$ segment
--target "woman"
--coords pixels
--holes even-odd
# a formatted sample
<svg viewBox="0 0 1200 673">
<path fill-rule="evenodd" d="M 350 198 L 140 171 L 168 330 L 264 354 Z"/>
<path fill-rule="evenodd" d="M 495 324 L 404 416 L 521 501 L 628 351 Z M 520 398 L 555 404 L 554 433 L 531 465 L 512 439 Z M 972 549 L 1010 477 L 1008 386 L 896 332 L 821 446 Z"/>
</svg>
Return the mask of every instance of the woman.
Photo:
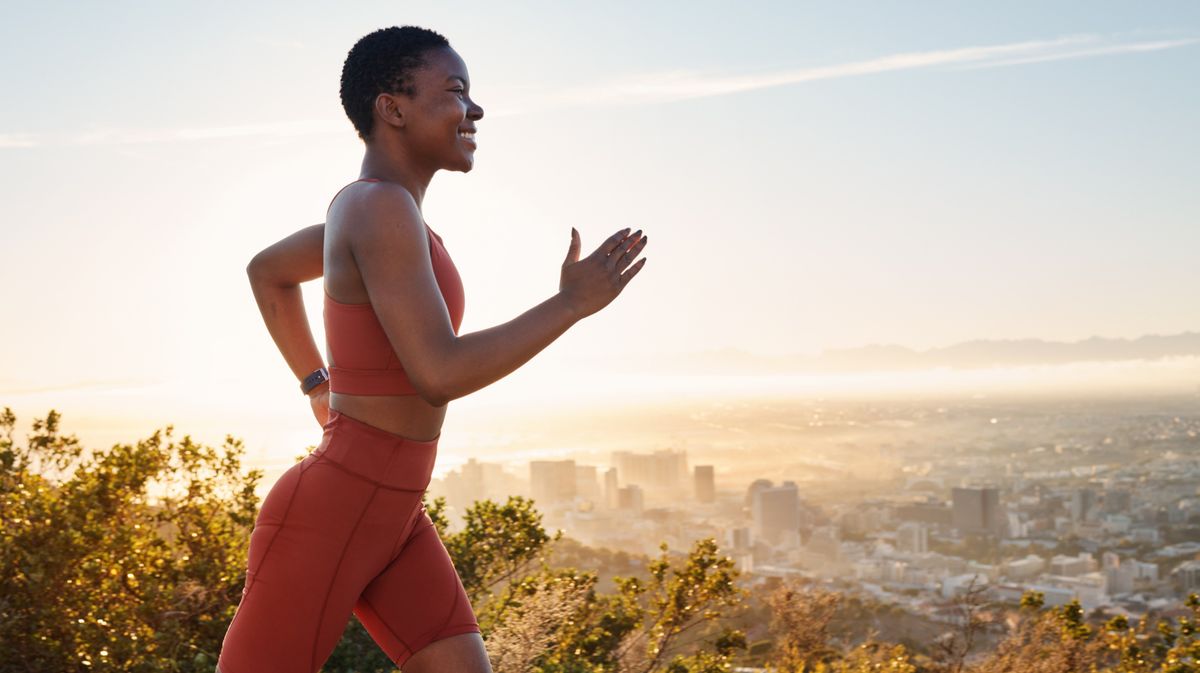
<svg viewBox="0 0 1200 673">
<path fill-rule="evenodd" d="M 222 673 L 318 671 L 336 644 L 352 611 L 393 661 L 407 673 L 491 671 L 477 622 L 453 565 L 420 501 L 430 479 L 447 403 L 498 380 L 522 365 L 581 319 L 607 306 L 644 265 L 645 257 L 633 263 L 648 241 L 640 232 L 618 231 L 587 257 L 580 259 L 580 237 L 573 227 L 557 294 L 502 325 L 459 336 L 464 300 L 460 278 L 440 238 L 422 219 L 421 206 L 426 189 L 437 170 L 469 171 L 473 164 L 476 124 L 484 112 L 470 97 L 466 65 L 440 34 L 416 27 L 391 27 L 365 36 L 352 48 L 344 64 L 341 87 L 342 104 L 366 146 L 359 179 L 335 194 L 324 224 L 303 229 L 260 252 L 247 267 L 253 290 L 269 331 L 301 384 L 324 431 L 318 448 L 282 475 L 265 499 L 251 536 L 244 593 L 226 635 L 217 668 Z M 324 274 L 324 315 L 330 364 L 326 371 L 308 325 L 298 284 Z"/>
</svg>

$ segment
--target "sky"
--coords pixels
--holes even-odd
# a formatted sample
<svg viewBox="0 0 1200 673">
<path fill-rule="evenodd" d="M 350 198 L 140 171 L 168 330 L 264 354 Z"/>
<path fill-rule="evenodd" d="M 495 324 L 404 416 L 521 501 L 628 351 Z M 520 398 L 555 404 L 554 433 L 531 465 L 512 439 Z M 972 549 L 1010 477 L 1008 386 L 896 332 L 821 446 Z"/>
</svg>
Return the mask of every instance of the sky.
<svg viewBox="0 0 1200 673">
<path fill-rule="evenodd" d="M 474 171 L 436 176 L 423 210 L 456 262 L 467 288 L 463 333 L 505 322 L 554 293 L 572 225 L 580 230 L 586 253 L 616 228 L 643 228 L 651 238 L 644 271 L 609 308 L 583 321 L 515 375 L 454 404 L 469 413 L 512 409 L 519 401 L 573 398 L 595 387 L 622 401 L 671 389 L 654 377 L 655 357 L 729 349 L 771 355 L 886 343 L 926 349 L 972 339 L 1130 337 L 1199 330 L 1200 132 L 1200 5 L 1191 2 L 565 3 L 497 3 L 164 3 L 6 3 L 0 11 L 0 191 L 6 217 L 0 228 L 0 285 L 9 322 L 0 339 L 0 401 L 29 418 L 57 407 L 96 437 L 132 439 L 169 422 L 202 436 L 241 435 L 263 456 L 295 452 L 317 428 L 259 317 L 243 269 L 255 252 L 301 227 L 322 221 L 331 195 L 357 176 L 363 148 L 339 105 L 338 80 L 345 54 L 359 37 L 380 27 L 415 23 L 444 33 L 468 64 L 473 98 L 483 106 Z M 322 345 L 319 281 L 303 288 L 315 335 Z"/>
</svg>

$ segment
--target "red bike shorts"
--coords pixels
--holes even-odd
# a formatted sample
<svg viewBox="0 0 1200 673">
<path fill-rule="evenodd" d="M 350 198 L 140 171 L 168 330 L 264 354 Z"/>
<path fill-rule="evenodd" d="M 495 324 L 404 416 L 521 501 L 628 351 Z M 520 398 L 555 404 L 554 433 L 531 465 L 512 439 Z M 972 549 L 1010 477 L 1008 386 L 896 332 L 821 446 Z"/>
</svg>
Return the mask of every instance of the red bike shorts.
<svg viewBox="0 0 1200 673">
<path fill-rule="evenodd" d="M 337 645 L 352 611 L 391 660 L 399 667 L 425 645 L 452 635 L 480 631 L 472 607 L 446 549 L 422 504 L 422 495 L 430 483 L 438 440 L 416 441 L 377 428 L 332 410 L 318 448 L 280 476 L 263 502 L 250 539 L 245 583 L 240 603 L 225 636 L 218 663 L 220 673 L 316 673 Z"/>
</svg>

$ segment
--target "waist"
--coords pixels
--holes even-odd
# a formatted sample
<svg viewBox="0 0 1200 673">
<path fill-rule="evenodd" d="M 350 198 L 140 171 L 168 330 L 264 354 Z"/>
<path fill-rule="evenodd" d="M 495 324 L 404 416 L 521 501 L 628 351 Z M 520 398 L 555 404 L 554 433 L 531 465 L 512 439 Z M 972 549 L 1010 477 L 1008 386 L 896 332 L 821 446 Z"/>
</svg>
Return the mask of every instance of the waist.
<svg viewBox="0 0 1200 673">
<path fill-rule="evenodd" d="M 440 435 L 447 407 L 434 407 L 417 395 L 360 395 L 335 392 L 331 389 L 329 400 L 331 416 L 334 411 L 381 431 L 393 435 L 395 439 L 420 442 L 435 441 Z"/>
<path fill-rule="evenodd" d="M 389 490 L 424 491 L 431 481 L 440 435 L 428 440 L 418 440 L 392 433 L 331 408 L 328 420 L 324 426 L 322 440 L 314 452 L 320 460 L 335 464 L 341 470 L 362 480 Z"/>
</svg>

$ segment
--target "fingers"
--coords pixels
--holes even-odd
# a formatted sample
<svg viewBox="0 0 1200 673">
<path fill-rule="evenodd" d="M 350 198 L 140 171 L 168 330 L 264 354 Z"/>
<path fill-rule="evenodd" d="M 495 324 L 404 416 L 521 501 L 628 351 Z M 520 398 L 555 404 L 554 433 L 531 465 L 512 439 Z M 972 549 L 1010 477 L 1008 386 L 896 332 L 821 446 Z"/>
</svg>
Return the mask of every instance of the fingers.
<svg viewBox="0 0 1200 673">
<path fill-rule="evenodd" d="M 578 261 L 580 249 L 580 240 L 578 231 L 572 226 L 571 233 L 571 239 L 566 257 L 563 264 L 565 266 Z"/>
<path fill-rule="evenodd" d="M 625 228 L 615 233 L 603 242 L 596 252 L 598 254 L 607 256 L 617 249 L 629 234 L 631 228 Z"/>
<path fill-rule="evenodd" d="M 629 240 L 636 241 L 624 251 L 622 255 L 613 254 L 610 259 L 616 258 L 613 268 L 618 272 L 623 271 L 633 262 L 644 248 L 648 241 L 648 236 L 641 236 L 639 241 L 638 237 L 641 233 L 640 229 L 639 231 L 632 235 Z"/>
<path fill-rule="evenodd" d="M 620 276 L 620 283 L 622 288 L 634 277 L 635 277 L 644 266 L 647 258 L 643 257 L 635 263 L 626 271 Z"/>
</svg>

